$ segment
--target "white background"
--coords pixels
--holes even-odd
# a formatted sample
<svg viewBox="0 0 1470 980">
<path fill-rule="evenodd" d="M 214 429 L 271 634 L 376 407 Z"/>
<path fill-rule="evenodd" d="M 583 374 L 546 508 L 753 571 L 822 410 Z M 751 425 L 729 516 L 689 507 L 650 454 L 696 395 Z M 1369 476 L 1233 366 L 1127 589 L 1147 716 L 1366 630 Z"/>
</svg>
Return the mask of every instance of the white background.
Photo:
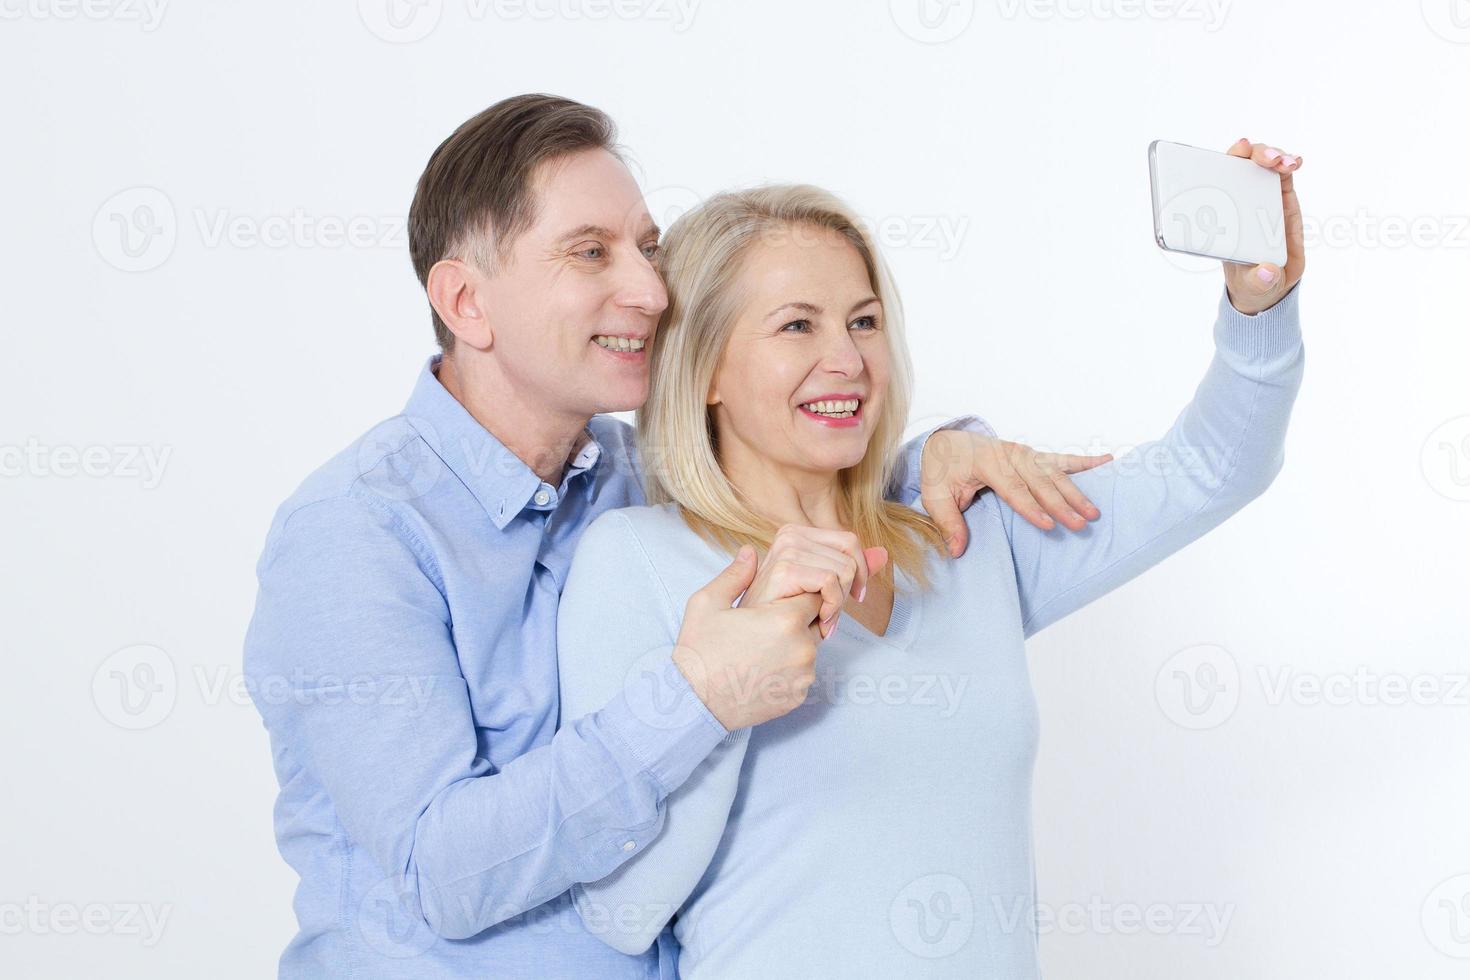
<svg viewBox="0 0 1470 980">
<path fill-rule="evenodd" d="M 1048 978 L 1463 977 L 1470 963 L 1470 735 L 1464 559 L 1470 540 L 1470 422 L 1465 94 L 1470 90 L 1470 6 L 1462 0 L 1326 3 L 1207 0 L 924 1 L 795 5 L 771 0 L 425 2 L 391 26 L 385 0 L 303 4 L 0 0 L 3 354 L 0 358 L 0 603 L 6 803 L 0 811 L 0 971 L 8 976 L 265 977 L 292 933 L 292 874 L 274 849 L 268 739 L 240 684 L 240 644 L 254 601 L 253 566 L 274 508 L 312 468 L 402 404 L 433 341 L 401 226 L 418 175 L 432 149 L 464 118 L 508 94 L 544 89 L 592 103 L 613 114 L 663 221 L 712 191 L 771 178 L 820 182 L 880 226 L 905 300 L 919 386 L 914 422 L 976 410 L 1007 436 L 1053 448 L 1115 452 L 1163 433 L 1203 376 L 1220 284 L 1218 266 L 1164 255 L 1152 244 L 1145 147 L 1156 137 L 1220 149 L 1243 135 L 1297 152 L 1310 251 L 1301 300 L 1308 359 L 1282 474 L 1267 495 L 1197 544 L 1029 643 L 1043 730 L 1034 804 L 1040 902 L 1058 920 L 1041 938 Z M 1219 691 L 1204 715 L 1181 684 L 1212 667 Z"/>
</svg>

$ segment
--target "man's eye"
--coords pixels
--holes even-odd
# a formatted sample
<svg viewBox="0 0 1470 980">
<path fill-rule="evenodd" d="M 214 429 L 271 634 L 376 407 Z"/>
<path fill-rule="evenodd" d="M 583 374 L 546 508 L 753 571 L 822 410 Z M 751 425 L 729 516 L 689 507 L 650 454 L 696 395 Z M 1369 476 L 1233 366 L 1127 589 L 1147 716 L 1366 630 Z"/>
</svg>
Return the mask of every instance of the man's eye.
<svg viewBox="0 0 1470 980">
<path fill-rule="evenodd" d="M 798 327 L 801 331 L 805 331 L 809 325 L 809 321 L 803 320 L 798 320 L 796 321 L 792 321 L 784 325 L 781 329 L 782 332 L 786 332 L 790 327 Z M 800 332 L 798 331 L 791 331 L 794 332 Z"/>
<path fill-rule="evenodd" d="M 594 260 L 602 258 L 604 254 L 604 249 L 599 245 L 595 245 L 586 247 L 578 251 L 576 254 L 582 257 Z"/>
<path fill-rule="evenodd" d="M 866 330 L 873 329 L 877 329 L 877 321 L 875 316 L 865 316 L 855 319 L 850 326 Z"/>
<path fill-rule="evenodd" d="M 644 246 L 642 250 L 645 257 L 650 261 L 655 260 L 662 252 L 661 246 L 657 243 L 651 243 Z"/>
</svg>

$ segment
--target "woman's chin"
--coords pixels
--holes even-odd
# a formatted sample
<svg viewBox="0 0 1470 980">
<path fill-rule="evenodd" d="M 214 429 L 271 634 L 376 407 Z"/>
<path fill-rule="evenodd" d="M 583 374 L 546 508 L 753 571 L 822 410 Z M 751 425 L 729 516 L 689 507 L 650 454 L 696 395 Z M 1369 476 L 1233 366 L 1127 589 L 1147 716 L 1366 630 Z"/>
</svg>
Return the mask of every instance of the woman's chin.
<svg viewBox="0 0 1470 980">
<path fill-rule="evenodd" d="M 823 472 L 835 475 L 841 471 L 849 469 L 861 463 L 867 453 L 865 443 L 860 449 L 848 452 L 836 452 L 829 449 L 808 454 L 808 468 L 814 471 Z"/>
</svg>

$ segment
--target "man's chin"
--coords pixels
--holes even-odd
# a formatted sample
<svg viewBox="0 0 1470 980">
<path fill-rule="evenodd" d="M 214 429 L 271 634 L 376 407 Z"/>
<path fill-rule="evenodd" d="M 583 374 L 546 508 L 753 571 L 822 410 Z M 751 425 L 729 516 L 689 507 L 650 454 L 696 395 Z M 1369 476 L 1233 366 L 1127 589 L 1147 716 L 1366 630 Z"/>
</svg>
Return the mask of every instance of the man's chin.
<svg viewBox="0 0 1470 980">
<path fill-rule="evenodd" d="M 625 386 L 611 386 L 607 389 L 597 392 L 598 405 L 594 414 L 604 414 L 636 411 L 646 403 L 648 393 L 647 386 L 643 385 L 631 390 Z"/>
</svg>

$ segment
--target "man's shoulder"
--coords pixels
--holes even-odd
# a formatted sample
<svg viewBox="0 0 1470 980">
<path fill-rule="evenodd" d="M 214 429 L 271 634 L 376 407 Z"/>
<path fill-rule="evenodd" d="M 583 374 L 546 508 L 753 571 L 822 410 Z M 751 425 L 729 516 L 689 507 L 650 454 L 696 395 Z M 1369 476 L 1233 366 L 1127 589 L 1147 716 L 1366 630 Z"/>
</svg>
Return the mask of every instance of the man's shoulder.
<svg viewBox="0 0 1470 980">
<path fill-rule="evenodd" d="M 397 523 L 402 506 L 429 492 L 441 479 L 453 478 L 408 417 L 400 413 L 374 425 L 311 472 L 277 508 L 268 537 L 267 549 L 289 526 L 305 524 L 308 517 L 318 522 L 351 522 L 367 520 L 376 524 Z"/>
</svg>

